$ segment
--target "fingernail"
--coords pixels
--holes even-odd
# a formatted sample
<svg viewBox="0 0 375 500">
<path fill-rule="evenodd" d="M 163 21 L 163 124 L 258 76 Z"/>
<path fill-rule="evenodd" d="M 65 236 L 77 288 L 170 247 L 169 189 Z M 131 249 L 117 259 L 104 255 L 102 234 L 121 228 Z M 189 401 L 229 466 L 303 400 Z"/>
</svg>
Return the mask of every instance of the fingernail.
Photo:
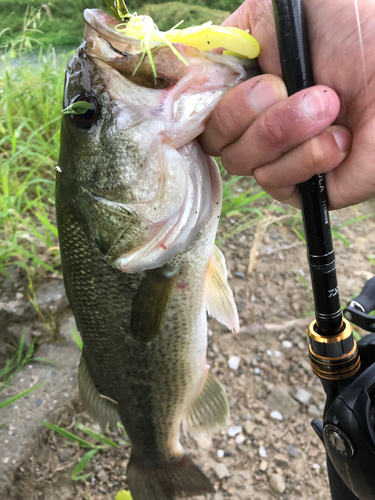
<svg viewBox="0 0 375 500">
<path fill-rule="evenodd" d="M 333 129 L 332 133 L 335 140 L 338 146 L 339 150 L 344 152 L 348 150 L 350 146 L 351 142 L 351 136 L 350 132 L 343 128 L 338 128 L 334 130 Z"/>
<path fill-rule="evenodd" d="M 248 101 L 250 105 L 254 110 L 258 112 L 262 112 L 278 102 L 280 99 L 280 92 L 278 86 L 273 82 L 269 80 L 259 80 L 250 90 L 248 97 Z"/>
<path fill-rule="evenodd" d="M 306 114 L 313 119 L 318 121 L 323 119 L 326 115 L 326 111 L 325 100 L 321 92 L 313 91 L 315 90 L 311 90 L 305 94 L 302 99 L 302 108 L 305 113 Z"/>
</svg>

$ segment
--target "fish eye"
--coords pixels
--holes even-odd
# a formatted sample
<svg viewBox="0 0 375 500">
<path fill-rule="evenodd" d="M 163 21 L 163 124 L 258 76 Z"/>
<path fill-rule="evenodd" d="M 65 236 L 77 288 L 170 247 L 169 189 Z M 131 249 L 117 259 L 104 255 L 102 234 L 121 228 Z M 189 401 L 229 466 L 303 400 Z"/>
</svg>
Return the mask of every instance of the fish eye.
<svg viewBox="0 0 375 500">
<path fill-rule="evenodd" d="M 91 107 L 85 113 L 81 114 L 72 114 L 70 115 L 73 122 L 78 128 L 87 130 L 95 123 L 98 118 L 100 113 L 100 109 L 99 104 L 97 100 L 94 96 L 87 94 L 80 94 L 72 99 L 71 104 L 82 101 L 90 103 Z"/>
</svg>

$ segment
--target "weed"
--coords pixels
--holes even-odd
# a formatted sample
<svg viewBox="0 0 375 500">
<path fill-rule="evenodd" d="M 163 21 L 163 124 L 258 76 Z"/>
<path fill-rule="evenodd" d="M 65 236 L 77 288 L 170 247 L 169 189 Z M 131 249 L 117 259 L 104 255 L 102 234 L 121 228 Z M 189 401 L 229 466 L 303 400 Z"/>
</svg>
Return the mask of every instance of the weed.
<svg viewBox="0 0 375 500">
<path fill-rule="evenodd" d="M 29 10 L 28 15 L 24 17 L 25 11 L 30 2 L 29 0 L 1 0 L 2 14 L 0 21 L 0 33 L 3 29 L 3 45 L 12 43 L 20 34 L 31 39 L 35 39 L 40 43 L 47 45 L 62 46 L 79 45 L 81 41 L 83 32 L 82 14 L 85 8 L 97 8 L 109 11 L 104 0 L 66 0 L 62 2 L 58 0 L 51 0 L 37 9 Z M 218 0 L 219 2 L 211 0 L 189 0 L 185 2 L 168 2 L 156 0 L 151 3 L 141 0 L 131 0 L 126 2 L 130 12 L 136 11 L 140 14 L 151 15 L 161 30 L 168 30 L 184 18 L 184 27 L 201 24 L 210 20 L 215 24 L 220 24 L 234 10 L 240 5 L 241 1 Z"/>
<path fill-rule="evenodd" d="M 72 331 L 73 338 L 78 347 L 81 352 L 83 348 L 83 342 L 81 337 L 78 331 L 73 327 L 71 327 L 71 331 Z"/>
<path fill-rule="evenodd" d="M 31 392 L 45 385 L 45 383 L 40 383 L 42 384 L 37 384 L 14 395 L 10 397 L 3 401 L 0 401 L 0 410 L 12 404 L 16 401 L 20 399 Z"/>
<path fill-rule="evenodd" d="M 28 363 L 33 359 L 35 347 L 35 341 L 31 343 L 27 350 L 25 352 L 25 333 L 23 332 L 18 346 L 14 349 L 15 351 L 12 357 L 6 360 L 5 366 L 0 370 L 0 392 L 2 391 L 1 386 L 4 387 L 9 384 L 10 379 L 17 373 Z"/>
<path fill-rule="evenodd" d="M 57 242 L 57 230 L 54 223 L 54 175 L 53 170 L 58 156 L 61 98 L 63 87 L 63 69 L 56 66 L 55 52 L 51 49 L 40 53 L 36 65 L 13 66 L 9 51 L 2 59 L 0 74 L 0 107 L 4 112 L 0 117 L 0 273 L 7 275 L 7 268 L 15 263 L 26 271 L 29 276 L 34 277 L 37 272 L 55 273 L 60 264 L 59 249 Z"/>
<path fill-rule="evenodd" d="M 71 473 L 71 479 L 75 481 L 85 480 L 91 473 L 80 475 L 83 470 L 89 463 L 95 454 L 100 450 L 107 450 L 111 448 L 118 448 L 122 444 L 127 444 L 128 442 L 123 439 L 119 439 L 119 444 L 118 444 L 100 432 L 94 430 L 85 426 L 81 423 L 76 423 L 75 427 L 94 441 L 90 442 L 58 426 L 45 421 L 40 422 L 50 429 L 56 432 L 70 441 L 77 444 L 83 448 L 91 448 L 81 459 Z"/>
</svg>

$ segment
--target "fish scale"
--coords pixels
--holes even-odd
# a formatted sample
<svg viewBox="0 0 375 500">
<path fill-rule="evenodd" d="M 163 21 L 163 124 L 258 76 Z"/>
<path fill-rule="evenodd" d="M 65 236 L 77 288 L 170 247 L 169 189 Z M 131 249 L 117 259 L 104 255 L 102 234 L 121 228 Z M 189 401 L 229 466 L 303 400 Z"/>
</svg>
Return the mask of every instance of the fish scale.
<svg viewBox="0 0 375 500">
<path fill-rule="evenodd" d="M 57 213 L 64 269 L 64 273 L 73 270 L 66 282 L 68 296 L 83 340 L 85 358 L 93 378 L 101 393 L 119 402 L 120 414 L 131 440 L 132 433 L 143 434 L 146 445 L 138 445 L 149 453 L 153 415 L 153 401 L 167 401 L 164 407 L 158 407 L 161 436 L 153 436 L 151 440 L 157 442 L 151 446 L 159 449 L 158 443 L 169 442 L 169 437 L 165 438 L 164 433 L 168 435 L 171 421 L 176 428 L 174 415 L 186 407 L 186 388 L 189 378 L 200 369 L 198 356 L 191 357 L 191 351 L 196 351 L 196 345 L 192 345 L 192 338 L 202 339 L 198 348 L 205 357 L 205 331 L 206 325 L 205 308 L 202 309 L 204 290 L 204 276 L 211 250 L 202 244 L 202 239 L 208 239 L 208 225 L 184 256 L 178 256 L 175 260 L 184 264 L 187 270 L 181 277 L 190 284 L 187 293 L 177 288 L 178 296 L 171 299 L 163 331 L 155 341 L 146 346 L 129 335 L 130 315 L 134 298 L 145 273 L 127 275 L 109 266 L 75 218 L 58 202 Z M 138 393 L 141 385 L 142 402 L 132 396 Z M 60 202 L 61 185 L 59 181 L 56 197 Z M 148 371 L 153 375 L 148 383 L 144 382 Z M 204 335 L 197 335 L 195 329 L 203 330 Z M 131 362 L 135 357 L 137 364 Z M 102 387 L 103 379 L 107 384 Z M 115 370 L 116 365 L 122 369 Z M 173 428 L 172 434 L 178 432 Z M 126 415 L 122 415 L 122 407 Z"/>
</svg>

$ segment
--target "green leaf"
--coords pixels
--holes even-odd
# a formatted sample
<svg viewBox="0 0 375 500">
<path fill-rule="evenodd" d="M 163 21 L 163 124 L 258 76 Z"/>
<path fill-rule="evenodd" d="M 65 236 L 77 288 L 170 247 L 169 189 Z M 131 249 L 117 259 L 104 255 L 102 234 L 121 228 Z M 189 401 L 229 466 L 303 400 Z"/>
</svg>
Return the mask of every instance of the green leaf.
<svg viewBox="0 0 375 500">
<path fill-rule="evenodd" d="M 126 490 L 122 490 L 116 494 L 115 500 L 132 500 L 132 497 L 130 492 Z"/>
<path fill-rule="evenodd" d="M 92 107 L 92 103 L 91 102 L 83 101 L 79 101 L 72 104 L 60 112 L 64 115 L 66 114 L 70 114 L 77 115 L 84 114 Z"/>
<path fill-rule="evenodd" d="M 112 447 L 118 447 L 118 444 L 117 444 L 113 441 L 99 432 L 97 432 L 83 425 L 83 424 L 79 422 L 75 424 L 76 429 L 77 428 L 91 437 L 99 441 Z"/>
<path fill-rule="evenodd" d="M 83 348 L 83 343 L 82 339 L 80 335 L 74 327 L 73 326 L 71 327 L 73 338 L 74 340 L 80 350 L 81 352 Z"/>
<path fill-rule="evenodd" d="M 77 465 L 72 472 L 71 477 L 71 479 L 75 481 L 79 480 L 83 480 L 87 478 L 89 474 L 81 475 L 83 476 L 78 476 L 78 475 L 84 468 L 89 462 L 92 458 L 99 450 L 99 448 L 95 448 L 86 453 Z"/>
<path fill-rule="evenodd" d="M 41 421 L 41 423 L 47 427 L 63 436 L 68 439 L 72 441 L 74 441 L 80 444 L 80 446 L 84 447 L 93 448 L 99 448 L 94 445 L 83 439 L 82 439 L 66 430 L 58 426 L 45 421 Z"/>
<path fill-rule="evenodd" d="M 39 384 L 32 386 L 32 387 L 20 392 L 4 401 L 0 402 L 0 409 L 2 409 L 8 406 L 16 401 L 20 399 L 29 393 L 46 384 L 44 383 L 46 382 Z"/>
</svg>

